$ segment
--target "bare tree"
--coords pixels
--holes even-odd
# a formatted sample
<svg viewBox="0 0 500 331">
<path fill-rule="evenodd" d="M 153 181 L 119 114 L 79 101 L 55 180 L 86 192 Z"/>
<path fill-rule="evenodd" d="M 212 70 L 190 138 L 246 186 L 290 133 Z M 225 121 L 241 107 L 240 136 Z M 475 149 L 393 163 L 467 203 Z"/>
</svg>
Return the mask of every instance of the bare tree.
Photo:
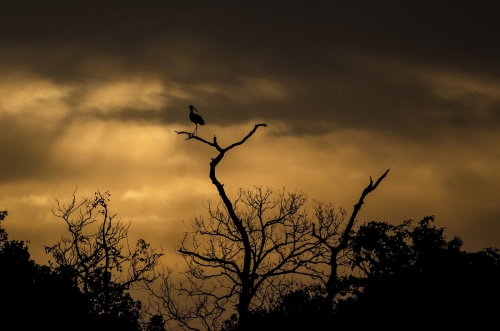
<svg viewBox="0 0 500 331">
<path fill-rule="evenodd" d="M 345 254 L 348 241 L 357 215 L 366 196 L 376 188 L 388 171 L 373 184 L 370 177 L 370 183 L 361 196 L 346 224 L 346 213 L 343 209 L 337 214 L 331 205 L 317 203 L 314 209 L 314 219 L 307 214 L 306 197 L 301 193 L 289 193 L 283 190 L 274 194 L 271 190 L 258 187 L 248 190 L 240 189 L 233 203 L 216 175 L 216 168 L 228 151 L 246 142 L 263 124 L 256 124 L 252 130 L 240 141 L 223 148 L 218 144 L 215 135 L 212 141 L 208 141 L 192 133 L 183 131 L 176 133 L 188 135 L 186 140 L 193 139 L 215 148 L 219 154 L 210 162 L 209 176 L 221 199 L 221 203 L 207 202 L 208 218 L 195 217 L 178 250 L 188 264 L 183 278 L 178 282 L 173 282 L 173 269 L 167 269 L 161 291 L 155 293 L 168 320 L 175 321 L 179 329 L 204 330 L 219 329 L 221 316 L 234 306 L 238 314 L 238 330 L 248 324 L 249 310 L 253 308 L 269 308 L 283 290 L 292 283 L 294 276 L 301 275 L 322 281 L 327 293 L 327 299 L 330 303 L 342 288 L 338 265 L 346 264 Z"/>
<path fill-rule="evenodd" d="M 53 246 L 45 248 L 46 252 L 52 254 L 56 267 L 69 270 L 74 272 L 74 278 L 79 288 L 93 300 L 97 312 L 108 313 L 112 307 L 117 295 L 145 283 L 150 283 L 158 277 L 154 270 L 158 265 L 162 252 L 156 252 L 144 239 L 139 239 L 134 247 L 130 248 L 127 240 L 130 223 L 125 224 L 119 220 L 115 220 L 116 214 L 109 214 L 108 205 L 110 194 L 97 192 L 92 199 L 84 198 L 78 203 L 74 191 L 72 202 L 68 205 L 61 204 L 56 198 L 57 206 L 53 211 L 54 215 L 64 220 L 68 228 L 69 237 L 63 237 L 58 243 Z"/>
<path fill-rule="evenodd" d="M 190 231 L 186 233 L 178 251 L 186 259 L 187 267 L 184 278 L 176 287 L 172 282 L 172 269 L 166 275 L 161 298 L 163 308 L 169 318 L 176 320 L 179 327 L 197 330 L 196 321 L 205 329 L 212 330 L 220 326 L 220 318 L 224 312 L 235 307 L 239 317 L 239 325 L 245 325 L 249 310 L 253 307 L 261 307 L 273 301 L 273 296 L 289 281 L 286 276 L 307 273 L 304 262 L 309 260 L 313 244 L 310 238 L 311 229 L 305 206 L 307 200 L 304 193 L 279 191 L 274 194 L 272 190 L 258 187 L 248 190 L 240 189 L 235 200 L 231 202 L 222 184 L 216 176 L 216 168 L 228 151 L 242 144 L 255 133 L 257 129 L 266 124 L 256 124 L 254 128 L 240 141 L 223 148 L 218 144 L 215 135 L 212 143 L 189 132 L 177 132 L 187 135 L 187 139 L 195 139 L 216 149 L 219 154 L 211 160 L 209 177 L 216 188 L 221 199 L 220 203 L 208 202 L 208 218 L 198 217 L 192 221 Z"/>
<path fill-rule="evenodd" d="M 327 294 L 327 302 L 332 302 L 340 292 L 346 289 L 351 283 L 352 278 L 344 272 L 346 266 L 350 264 L 348 245 L 355 221 L 367 195 L 374 191 L 381 182 L 386 176 L 389 171 L 389 169 L 374 182 L 370 176 L 370 182 L 363 191 L 349 218 L 347 219 L 347 212 L 341 208 L 337 213 L 331 204 L 326 205 L 318 202 L 315 211 L 315 216 L 316 222 L 312 224 L 312 235 L 316 242 L 314 249 L 313 258 L 308 265 L 311 269 L 311 275 L 321 281 L 325 287 Z"/>
</svg>

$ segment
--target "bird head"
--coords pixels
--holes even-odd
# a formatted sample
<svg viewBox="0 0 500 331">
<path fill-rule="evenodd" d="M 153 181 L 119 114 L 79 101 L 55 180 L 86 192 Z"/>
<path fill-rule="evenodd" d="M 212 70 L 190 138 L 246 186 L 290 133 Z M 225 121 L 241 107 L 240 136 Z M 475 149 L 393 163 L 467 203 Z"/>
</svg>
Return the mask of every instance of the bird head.
<svg viewBox="0 0 500 331">
<path fill-rule="evenodd" d="M 194 107 L 193 105 L 190 105 L 189 108 L 192 112 L 193 110 L 198 112 Z"/>
</svg>

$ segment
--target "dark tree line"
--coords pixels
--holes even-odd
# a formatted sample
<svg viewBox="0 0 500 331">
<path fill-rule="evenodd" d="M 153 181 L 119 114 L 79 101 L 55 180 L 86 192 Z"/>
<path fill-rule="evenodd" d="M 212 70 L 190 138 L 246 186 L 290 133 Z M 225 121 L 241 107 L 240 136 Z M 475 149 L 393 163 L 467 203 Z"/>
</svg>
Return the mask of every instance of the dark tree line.
<svg viewBox="0 0 500 331">
<path fill-rule="evenodd" d="M 7 233 L 0 225 L 0 310 L 2 325 L 2 329 L 19 330 L 45 326 L 54 330 L 64 330 L 66 325 L 82 325 L 88 321 L 86 312 L 90 312 L 90 306 L 82 294 L 71 280 L 71 271 L 62 269 L 57 270 L 49 267 L 36 264 L 30 257 L 26 243 L 18 240 L 9 240 Z M 0 221 L 4 220 L 7 215 L 7 211 L 0 213 Z M 56 311 L 58 316 L 53 316 Z"/>
<path fill-rule="evenodd" d="M 36 264 L 32 259 L 25 241 L 10 240 L 5 230 L 0 226 L 0 316 L 3 330 L 32 330 L 36 329 L 59 330 L 164 330 L 163 321 L 160 316 L 153 316 L 148 323 L 144 321 L 141 301 L 133 299 L 128 290 L 143 283 L 155 280 L 154 269 L 158 264 L 161 253 L 156 253 L 144 240 L 140 240 L 132 250 L 124 243 L 128 234 L 128 226 L 114 220 L 115 216 L 108 213 L 109 195 L 97 192 L 93 199 L 84 198 L 81 202 L 77 202 L 75 195 L 69 206 L 58 204 L 56 215 L 66 221 L 70 235 L 51 247 L 47 247 L 46 251 L 52 255 L 54 260 L 49 266 Z M 0 221 L 4 221 L 8 211 L 1 211 Z"/>
<path fill-rule="evenodd" d="M 445 228 L 438 228 L 433 225 L 434 217 L 429 215 L 416 224 L 411 221 L 406 221 L 398 225 L 376 222 L 371 222 L 360 227 L 353 237 L 351 246 L 354 253 L 352 265 L 361 271 L 362 292 L 356 299 L 346 303 L 345 310 L 353 303 L 350 314 L 354 315 L 354 309 L 362 315 L 380 325 L 389 320 L 412 321 L 413 325 L 425 326 L 458 327 L 468 324 L 478 327 L 497 323 L 497 316 L 500 306 L 500 251 L 496 248 L 486 248 L 478 252 L 467 252 L 462 249 L 463 241 L 457 237 L 448 240 L 444 234 Z"/>
<path fill-rule="evenodd" d="M 434 217 L 429 216 L 416 223 L 408 221 L 395 225 L 382 222 L 369 222 L 350 232 L 347 248 L 349 252 L 346 264 L 352 272 L 346 278 L 350 286 L 345 288 L 344 296 L 337 298 L 333 304 L 328 298 L 327 288 L 322 282 L 283 289 L 273 297 L 274 302 L 267 306 L 252 306 L 248 311 L 245 323 L 246 328 L 264 330 L 291 329 L 308 329 L 323 330 L 342 327 L 399 329 L 404 326 L 421 327 L 460 327 L 467 324 L 483 327 L 495 324 L 500 306 L 498 299 L 500 292 L 500 251 L 495 248 L 486 248 L 478 252 L 468 252 L 462 249 L 463 243 L 459 238 L 446 239 L 445 229 L 434 226 Z M 124 291 L 117 291 L 107 312 L 103 311 L 103 304 L 84 291 L 76 280 L 78 271 L 69 266 L 41 266 L 32 261 L 25 242 L 9 239 L 4 229 L 0 226 L 0 312 L 5 329 L 29 329 L 35 327 L 56 330 L 67 330 L 69 325 L 74 330 L 113 330 L 119 328 L 125 330 L 165 330 L 163 317 L 156 315 L 149 319 L 149 323 L 140 323 L 141 304 Z M 222 322 L 219 329 L 227 331 L 241 329 L 241 324 L 236 314 Z M 8 215 L 4 210 L 0 215 L 0 222 Z"/>
<path fill-rule="evenodd" d="M 334 305 L 329 304 L 325 287 L 318 284 L 304 286 L 284 293 L 272 309 L 256 309 L 249 312 L 250 327 L 262 330 L 297 329 L 331 330 L 337 328 L 397 330 L 407 328 L 454 328 L 461 329 L 467 324 L 483 330 L 496 325 L 500 302 L 500 251 L 496 248 L 486 248 L 478 252 L 468 252 L 462 249 L 463 242 L 458 237 L 448 240 L 444 234 L 445 228 L 438 228 L 433 225 L 434 217 L 426 217 L 415 225 L 411 220 L 395 225 L 382 222 L 368 222 L 353 232 L 348 246 L 351 251 L 350 266 L 353 271 L 351 278 L 353 286 L 350 294 L 336 301 Z M 225 320 L 223 329 L 227 331 L 237 329 L 237 318 Z"/>
</svg>

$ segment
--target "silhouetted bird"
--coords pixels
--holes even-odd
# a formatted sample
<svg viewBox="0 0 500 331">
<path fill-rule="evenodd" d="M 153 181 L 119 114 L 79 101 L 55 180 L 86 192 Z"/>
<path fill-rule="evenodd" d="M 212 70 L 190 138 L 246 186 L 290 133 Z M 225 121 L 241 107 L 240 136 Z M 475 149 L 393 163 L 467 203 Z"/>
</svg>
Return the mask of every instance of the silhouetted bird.
<svg viewBox="0 0 500 331">
<path fill-rule="evenodd" d="M 201 116 L 192 112 L 194 111 L 198 112 L 191 104 L 189 107 L 190 111 L 189 117 L 192 122 L 196 124 L 194 134 L 197 135 L 197 126 L 198 124 L 202 125 L 206 124 L 205 123 Z"/>
</svg>

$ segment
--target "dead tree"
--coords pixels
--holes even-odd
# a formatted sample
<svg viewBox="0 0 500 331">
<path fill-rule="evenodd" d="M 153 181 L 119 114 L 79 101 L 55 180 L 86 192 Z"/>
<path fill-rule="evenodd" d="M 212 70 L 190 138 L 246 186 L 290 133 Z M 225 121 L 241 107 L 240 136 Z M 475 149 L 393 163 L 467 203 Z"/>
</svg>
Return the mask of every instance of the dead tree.
<svg viewBox="0 0 500 331">
<path fill-rule="evenodd" d="M 311 273 L 313 277 L 322 281 L 327 293 L 326 301 L 331 303 L 341 291 L 345 290 L 351 284 L 348 275 L 341 274 L 343 266 L 344 268 L 351 262 L 348 256 L 349 252 L 347 248 L 356 218 L 362 206 L 367 195 L 374 191 L 381 182 L 386 176 L 389 171 L 389 169 L 373 183 L 371 176 L 369 185 L 364 189 L 349 218 L 350 219 L 346 219 L 347 214 L 345 210 L 341 209 L 337 213 L 332 206 L 318 203 L 315 209 L 315 216 L 317 224 L 313 223 L 312 228 L 312 235 L 315 239 L 316 243 L 314 250 L 313 259 L 309 265 Z"/>
<path fill-rule="evenodd" d="M 186 233 L 178 251 L 186 259 L 187 267 L 183 280 L 176 289 L 171 282 L 171 273 L 166 277 L 162 294 L 158 295 L 161 299 L 168 318 L 177 320 L 178 326 L 194 330 L 198 328 L 193 322 L 197 319 L 204 329 L 212 330 L 218 328 L 223 312 L 235 307 L 238 314 L 240 327 L 246 324 L 249 309 L 260 307 L 272 301 L 274 296 L 288 281 L 290 275 L 304 274 L 308 271 L 304 264 L 310 257 L 313 244 L 310 238 L 311 230 L 305 207 L 306 198 L 303 193 L 279 191 L 275 194 L 272 190 L 259 187 L 247 190 L 240 189 L 234 202 L 230 200 L 222 184 L 217 177 L 216 168 L 228 151 L 246 142 L 263 124 L 256 124 L 254 128 L 240 141 L 222 149 L 214 135 L 212 143 L 189 132 L 176 132 L 187 135 L 187 140 L 195 139 L 216 149 L 218 154 L 210 163 L 209 176 L 221 199 L 220 203 L 208 202 L 208 218 L 198 217 L 192 222 L 190 231 Z M 191 302 L 182 305 L 182 298 Z"/>
</svg>

